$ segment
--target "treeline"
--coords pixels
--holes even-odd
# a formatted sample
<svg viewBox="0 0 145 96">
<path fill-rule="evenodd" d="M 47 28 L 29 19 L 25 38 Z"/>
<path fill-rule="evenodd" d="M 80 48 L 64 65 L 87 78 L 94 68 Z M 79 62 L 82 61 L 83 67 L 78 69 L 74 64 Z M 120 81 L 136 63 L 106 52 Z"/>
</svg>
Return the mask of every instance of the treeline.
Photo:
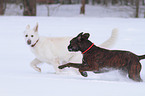
<svg viewBox="0 0 145 96">
<path fill-rule="evenodd" d="M 117 5 L 115 4 L 123 5 L 127 5 L 127 6 L 131 5 L 135 5 L 137 1 L 140 1 L 140 4 L 145 5 L 145 0 L 85 0 L 85 4 L 90 4 L 95 5 L 95 4 L 110 5 Z M 56 3 L 67 4 L 78 4 L 82 3 L 82 0 L 36 0 L 36 2 L 41 3 L 58 4 Z"/>
<path fill-rule="evenodd" d="M 66 4 L 82 4 L 81 8 L 80 9 L 80 14 L 85 14 L 85 6 L 86 4 L 90 4 L 95 6 L 100 5 L 106 6 L 110 5 L 115 6 L 113 5 L 119 6 L 123 5 L 130 6 L 134 6 L 136 7 L 135 11 L 136 9 L 136 13 L 135 17 L 138 17 L 139 12 L 139 8 L 141 4 L 142 5 L 144 6 L 145 4 L 145 0 L 0 0 L 0 15 L 3 15 L 5 11 L 6 7 L 7 2 L 8 3 L 12 3 L 19 4 L 21 3 L 21 8 L 23 4 L 24 11 L 23 14 L 25 16 L 36 16 L 36 6 L 38 3 L 41 4 L 63 4 L 61 5 Z"/>
<path fill-rule="evenodd" d="M 141 3 L 139 4 L 145 5 L 145 0 L 96 0 L 92 0 L 92 5 L 98 4 L 107 5 L 118 5 L 116 4 L 120 5 L 124 5 L 128 6 L 132 5 L 136 5 L 136 2 L 140 1 L 139 2 Z"/>
</svg>

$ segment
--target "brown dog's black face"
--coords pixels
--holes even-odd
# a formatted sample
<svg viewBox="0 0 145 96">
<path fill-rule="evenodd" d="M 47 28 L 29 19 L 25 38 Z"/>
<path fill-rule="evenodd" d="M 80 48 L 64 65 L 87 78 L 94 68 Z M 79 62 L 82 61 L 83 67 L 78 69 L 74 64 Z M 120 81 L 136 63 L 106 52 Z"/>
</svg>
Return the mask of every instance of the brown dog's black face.
<svg viewBox="0 0 145 96">
<path fill-rule="evenodd" d="M 70 41 L 70 45 L 68 46 L 68 50 L 71 51 L 80 51 L 81 49 L 81 44 L 84 43 L 85 40 L 89 40 L 88 39 L 90 35 L 91 34 L 87 33 L 83 34 L 83 32 L 81 33 L 76 37 L 75 37 Z"/>
</svg>

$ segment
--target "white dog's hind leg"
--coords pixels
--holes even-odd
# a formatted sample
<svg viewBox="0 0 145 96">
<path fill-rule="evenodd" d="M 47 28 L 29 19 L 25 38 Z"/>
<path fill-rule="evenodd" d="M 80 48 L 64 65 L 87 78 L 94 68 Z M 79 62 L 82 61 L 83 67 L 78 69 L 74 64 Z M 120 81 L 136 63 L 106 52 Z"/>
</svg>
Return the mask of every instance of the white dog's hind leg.
<svg viewBox="0 0 145 96">
<path fill-rule="evenodd" d="M 43 62 L 39 61 L 36 57 L 31 63 L 31 65 L 30 63 L 31 67 L 33 67 L 36 71 L 41 72 L 41 70 L 38 66 L 37 68 L 37 65 Z"/>
</svg>

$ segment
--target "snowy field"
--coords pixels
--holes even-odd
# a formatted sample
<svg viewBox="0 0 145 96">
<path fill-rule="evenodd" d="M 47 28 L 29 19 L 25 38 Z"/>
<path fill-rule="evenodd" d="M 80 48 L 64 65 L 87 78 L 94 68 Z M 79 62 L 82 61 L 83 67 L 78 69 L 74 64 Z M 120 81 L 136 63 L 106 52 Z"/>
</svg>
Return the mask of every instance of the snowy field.
<svg viewBox="0 0 145 96">
<path fill-rule="evenodd" d="M 92 18 L 83 16 L 79 17 L 19 17 L 15 16 L 9 17 L 2 17 L 1 15 L 0 20 L 0 62 L 1 60 L 0 67 L 0 96 L 145 96 L 145 59 L 141 61 L 142 65 L 141 77 L 144 81 L 144 82 L 138 83 L 131 80 L 126 77 L 121 76 L 118 71 L 112 71 L 108 73 L 99 74 L 95 74 L 90 71 L 87 78 L 86 78 L 79 75 L 63 74 L 58 75 L 54 74 L 54 70 L 52 66 L 43 63 L 40 67 L 42 68 L 42 72 L 40 73 L 37 72 L 30 67 L 30 62 L 35 58 L 24 41 L 24 37 L 23 33 L 25 29 L 27 24 L 29 24 L 34 27 L 37 21 L 39 24 L 39 34 L 42 36 L 56 37 L 69 36 L 76 36 L 80 32 L 89 32 L 91 35 L 89 39 L 97 45 L 101 44 L 104 41 L 110 36 L 113 28 L 119 28 L 119 35 L 118 40 L 112 49 L 124 50 L 128 50 L 133 52 L 139 55 L 145 54 L 145 19 L 133 19 L 111 18 L 96 18 L 92 17 Z"/>
</svg>

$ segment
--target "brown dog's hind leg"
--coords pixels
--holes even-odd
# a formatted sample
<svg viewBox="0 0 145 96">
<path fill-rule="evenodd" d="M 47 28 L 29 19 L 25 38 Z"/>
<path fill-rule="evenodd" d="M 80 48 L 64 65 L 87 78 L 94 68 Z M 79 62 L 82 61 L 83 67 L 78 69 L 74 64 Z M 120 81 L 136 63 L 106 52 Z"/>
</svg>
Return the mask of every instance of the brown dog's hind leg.
<svg viewBox="0 0 145 96">
<path fill-rule="evenodd" d="M 138 82 L 142 82 L 143 81 L 140 76 L 141 64 L 139 62 L 138 64 L 134 65 L 136 64 L 132 65 L 131 66 L 131 67 L 129 71 L 129 78 L 133 80 Z"/>
<path fill-rule="evenodd" d="M 129 78 L 133 80 L 138 82 L 142 82 L 143 81 L 140 77 L 140 75 L 129 74 Z"/>
</svg>

